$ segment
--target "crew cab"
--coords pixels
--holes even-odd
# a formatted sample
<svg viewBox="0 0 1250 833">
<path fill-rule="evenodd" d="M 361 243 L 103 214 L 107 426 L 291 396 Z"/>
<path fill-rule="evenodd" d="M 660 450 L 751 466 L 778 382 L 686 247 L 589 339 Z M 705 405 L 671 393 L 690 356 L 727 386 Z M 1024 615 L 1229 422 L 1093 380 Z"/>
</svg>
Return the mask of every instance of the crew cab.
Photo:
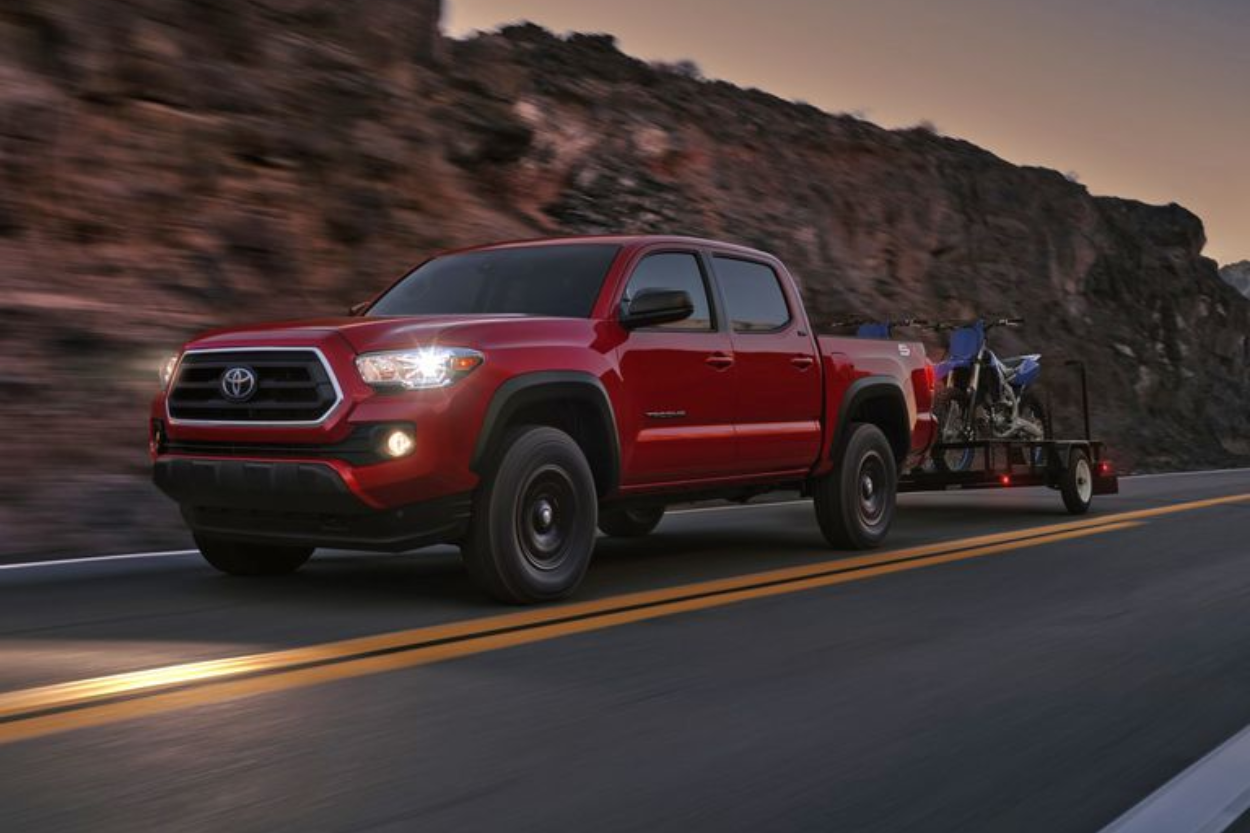
<svg viewBox="0 0 1250 833">
<path fill-rule="evenodd" d="M 197 336 L 162 367 L 162 390 L 151 407 L 150 438 L 155 483 L 178 504 L 206 561 L 228 574 L 267 575 L 296 571 L 317 548 L 405 551 L 442 542 L 458 545 L 472 578 L 491 596 L 514 603 L 549 601 L 572 593 L 588 569 L 598 529 L 610 536 L 642 536 L 656 528 L 669 504 L 714 498 L 744 500 L 771 491 L 796 488 L 812 496 L 819 528 L 834 548 L 877 547 L 892 524 L 899 471 L 918 464 L 933 439 L 933 370 L 920 344 L 816 335 L 794 280 L 779 259 L 760 251 L 711 240 L 658 236 L 601 236 L 504 243 L 439 254 L 425 261 L 350 316 L 230 328 Z"/>
</svg>

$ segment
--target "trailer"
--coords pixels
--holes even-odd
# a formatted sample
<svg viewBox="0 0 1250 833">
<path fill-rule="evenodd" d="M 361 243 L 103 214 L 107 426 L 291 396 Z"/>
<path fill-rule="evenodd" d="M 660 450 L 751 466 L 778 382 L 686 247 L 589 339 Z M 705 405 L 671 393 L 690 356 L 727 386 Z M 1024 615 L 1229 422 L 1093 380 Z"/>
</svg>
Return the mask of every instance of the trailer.
<svg viewBox="0 0 1250 833">
<path fill-rule="evenodd" d="M 955 489 L 997 489 L 1045 486 L 1059 491 L 1069 513 L 1078 515 L 1087 512 L 1095 495 L 1117 494 L 1119 490 L 1118 476 L 1106 454 L 1103 442 L 1092 439 L 1085 366 L 1080 361 L 1068 361 L 1067 365 L 1076 369 L 1080 376 L 1081 404 L 1085 437 L 1078 439 L 982 439 L 963 442 L 935 444 L 930 450 L 930 457 L 936 453 L 972 449 L 974 453 L 972 467 L 961 471 L 945 471 L 935 467 L 917 468 L 900 476 L 898 492 L 941 491 Z"/>
</svg>

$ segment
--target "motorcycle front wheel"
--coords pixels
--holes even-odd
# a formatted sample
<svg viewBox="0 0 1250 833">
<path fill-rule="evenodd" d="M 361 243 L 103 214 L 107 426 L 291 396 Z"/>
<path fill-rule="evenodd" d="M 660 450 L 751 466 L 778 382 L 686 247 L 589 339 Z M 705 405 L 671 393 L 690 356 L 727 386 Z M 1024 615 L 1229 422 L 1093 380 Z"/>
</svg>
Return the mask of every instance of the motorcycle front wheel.
<svg viewBox="0 0 1250 833">
<path fill-rule="evenodd" d="M 934 402 L 933 411 L 938 427 L 938 444 L 969 441 L 972 437 L 972 412 L 967 391 L 956 388 L 945 388 L 937 393 Z M 975 449 L 971 448 L 936 450 L 931 457 L 933 468 L 940 472 L 962 472 L 970 469 L 975 457 Z"/>
</svg>

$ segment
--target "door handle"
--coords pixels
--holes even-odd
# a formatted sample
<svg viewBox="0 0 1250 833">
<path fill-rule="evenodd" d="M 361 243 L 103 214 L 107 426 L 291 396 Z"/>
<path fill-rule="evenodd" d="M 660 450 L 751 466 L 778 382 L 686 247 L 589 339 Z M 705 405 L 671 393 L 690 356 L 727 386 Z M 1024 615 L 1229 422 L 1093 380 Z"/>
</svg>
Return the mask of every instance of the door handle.
<svg viewBox="0 0 1250 833">
<path fill-rule="evenodd" d="M 708 356 L 705 361 L 709 365 L 718 371 L 725 370 L 733 365 L 734 359 L 732 355 L 722 352 L 717 352 Z"/>
<path fill-rule="evenodd" d="M 812 367 L 815 361 L 814 358 L 808 355 L 795 355 L 790 360 L 791 364 L 793 365 L 801 371 L 805 371 L 811 367 Z"/>
</svg>

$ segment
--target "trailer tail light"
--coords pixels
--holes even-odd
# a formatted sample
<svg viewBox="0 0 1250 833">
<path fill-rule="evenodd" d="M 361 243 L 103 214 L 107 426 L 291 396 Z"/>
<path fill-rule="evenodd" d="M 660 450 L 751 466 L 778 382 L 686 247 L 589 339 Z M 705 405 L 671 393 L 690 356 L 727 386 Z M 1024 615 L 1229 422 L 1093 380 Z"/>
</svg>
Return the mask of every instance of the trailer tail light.
<svg viewBox="0 0 1250 833">
<path fill-rule="evenodd" d="M 1000 478 L 1000 482 L 1002 486 L 1006 487 L 1011 485 L 1011 479 L 1010 475 L 1002 475 Z"/>
<path fill-rule="evenodd" d="M 1112 474 L 1113 470 L 1112 464 L 1108 461 L 1104 460 L 1097 463 L 1096 474 L 1099 476 L 1107 476 Z"/>
</svg>

